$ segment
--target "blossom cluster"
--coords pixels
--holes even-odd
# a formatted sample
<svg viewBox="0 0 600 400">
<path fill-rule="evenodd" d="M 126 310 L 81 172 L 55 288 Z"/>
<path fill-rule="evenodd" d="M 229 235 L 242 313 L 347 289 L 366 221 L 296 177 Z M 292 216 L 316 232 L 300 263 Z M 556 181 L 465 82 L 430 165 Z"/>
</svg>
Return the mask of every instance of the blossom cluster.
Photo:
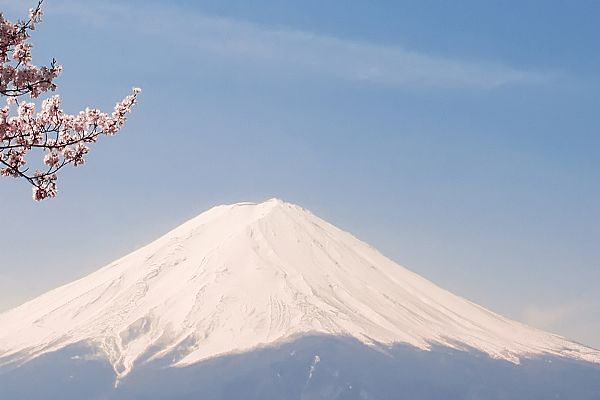
<svg viewBox="0 0 600 400">
<path fill-rule="evenodd" d="M 13 23 L 7 20 L 0 14 L 0 93 L 7 96 L 17 96 L 27 94 L 34 98 L 47 91 L 57 89 L 53 80 L 59 76 L 63 68 L 54 61 L 48 66 L 39 67 L 32 64 L 32 44 L 28 42 L 29 36 L 28 32 L 35 29 L 36 24 L 41 21 L 42 12 L 40 2 L 37 7 L 29 11 L 29 20 Z"/>
<path fill-rule="evenodd" d="M 116 104 L 111 114 L 92 108 L 87 108 L 75 115 L 67 114 L 62 110 L 60 97 L 56 95 L 43 99 L 39 111 L 34 102 L 28 102 L 25 98 L 37 99 L 43 93 L 56 90 L 56 86 L 53 82 L 63 69 L 53 60 L 49 67 L 39 67 L 32 64 L 31 45 L 28 32 L 35 29 L 35 25 L 41 21 L 42 12 L 41 8 L 42 0 L 36 8 L 30 10 L 29 20 L 13 23 L 7 20 L 0 14 L 0 94 L 6 97 L 6 103 L 0 110 L 0 175 L 24 178 L 32 185 L 34 199 L 39 200 L 56 196 L 57 172 L 66 165 L 78 166 L 84 164 L 86 155 L 89 151 L 89 144 L 96 142 L 100 135 L 115 135 L 126 122 L 126 117 L 136 102 L 140 89 L 135 87 L 132 93 Z M 26 156 L 35 150 L 42 155 L 39 168 L 30 173 Z"/>
</svg>

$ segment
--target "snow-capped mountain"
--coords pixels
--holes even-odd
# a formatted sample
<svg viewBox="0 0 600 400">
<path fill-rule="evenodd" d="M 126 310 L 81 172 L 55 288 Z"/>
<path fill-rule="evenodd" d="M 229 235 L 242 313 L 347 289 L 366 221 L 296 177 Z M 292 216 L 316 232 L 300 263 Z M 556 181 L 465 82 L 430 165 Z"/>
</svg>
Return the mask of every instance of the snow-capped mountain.
<svg viewBox="0 0 600 400">
<path fill-rule="evenodd" d="M 186 366 L 227 354 L 237 354 L 291 341 L 301 336 L 317 334 L 348 337 L 369 345 L 407 344 L 425 350 L 435 346 L 477 350 L 495 358 L 517 363 L 524 358 L 549 355 L 600 364 L 600 352 L 560 337 L 508 319 L 444 290 L 387 258 L 373 248 L 298 206 L 273 199 L 262 203 L 242 203 L 215 207 L 192 219 L 150 244 L 78 280 L 58 288 L 0 315 L 0 365 L 19 364 L 74 344 L 85 343 L 93 346 L 108 359 L 118 377 L 122 378 L 141 362 L 164 360 L 174 366 Z"/>
</svg>

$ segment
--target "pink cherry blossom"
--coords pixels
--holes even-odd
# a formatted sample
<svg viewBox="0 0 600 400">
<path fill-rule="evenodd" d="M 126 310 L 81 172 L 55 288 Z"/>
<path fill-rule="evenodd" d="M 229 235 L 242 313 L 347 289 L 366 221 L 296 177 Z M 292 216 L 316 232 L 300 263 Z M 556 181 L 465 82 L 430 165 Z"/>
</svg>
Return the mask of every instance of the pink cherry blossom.
<svg viewBox="0 0 600 400">
<path fill-rule="evenodd" d="M 85 157 L 90 151 L 88 144 L 95 143 L 101 135 L 114 136 L 125 124 L 127 115 L 135 104 L 141 89 L 133 88 L 132 93 L 116 104 L 111 114 L 90 107 L 74 115 L 65 113 L 61 107 L 61 98 L 57 95 L 44 98 L 38 110 L 36 100 L 43 94 L 56 90 L 55 79 L 62 73 L 62 67 L 53 59 L 49 66 L 38 67 L 32 64 L 32 45 L 29 41 L 29 34 L 41 20 L 43 0 L 38 3 L 37 7 L 29 10 L 29 20 L 13 23 L 7 20 L 0 14 L 0 95 L 6 97 L 6 103 L 0 110 L 0 175 L 26 179 L 32 186 L 34 200 L 40 200 L 57 195 L 57 172 L 66 165 L 79 166 L 85 164 Z M 28 156 L 41 152 L 39 167 L 32 174 L 28 163 Z M 32 101 L 25 101 L 28 96 Z"/>
</svg>

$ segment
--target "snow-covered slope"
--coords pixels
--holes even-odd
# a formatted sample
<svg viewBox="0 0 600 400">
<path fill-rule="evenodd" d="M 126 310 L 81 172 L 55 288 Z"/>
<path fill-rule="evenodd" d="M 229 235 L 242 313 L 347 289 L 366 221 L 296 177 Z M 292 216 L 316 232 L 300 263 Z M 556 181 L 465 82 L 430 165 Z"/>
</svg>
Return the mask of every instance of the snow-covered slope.
<svg viewBox="0 0 600 400">
<path fill-rule="evenodd" d="M 227 353 L 245 351 L 311 333 L 350 336 L 368 344 L 406 343 L 425 350 L 434 345 L 477 349 L 493 357 L 518 362 L 521 357 L 547 354 L 600 363 L 600 352 L 505 318 L 444 290 L 393 262 L 368 245 L 297 206 L 274 199 L 260 204 L 244 203 L 216 207 L 185 223 L 149 245 L 81 279 L 51 291 L 0 316 L 0 363 L 21 362 L 75 343 L 85 342 L 96 346 L 106 355 L 119 377 L 127 375 L 139 359 L 154 359 L 169 355 L 174 365 L 186 365 Z"/>
</svg>

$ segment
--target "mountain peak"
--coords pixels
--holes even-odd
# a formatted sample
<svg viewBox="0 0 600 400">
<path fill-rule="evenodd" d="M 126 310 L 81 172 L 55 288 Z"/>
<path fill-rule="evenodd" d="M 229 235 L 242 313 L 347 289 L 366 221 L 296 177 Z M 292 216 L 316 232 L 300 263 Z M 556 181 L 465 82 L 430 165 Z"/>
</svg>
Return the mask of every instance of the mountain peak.
<svg viewBox="0 0 600 400">
<path fill-rule="evenodd" d="M 214 207 L 146 246 L 81 279 L 51 291 L 0 316 L 0 363 L 24 361 L 75 343 L 86 343 L 96 347 L 109 359 L 119 377 L 128 374 L 138 360 L 167 358 L 175 365 L 186 365 L 232 352 L 242 352 L 312 333 L 352 337 L 371 345 L 408 344 L 426 350 L 435 344 L 464 349 L 473 348 L 497 358 L 518 362 L 521 357 L 548 354 L 600 362 L 600 352 L 504 318 L 440 288 L 385 257 L 368 245 L 298 206 L 275 198 L 261 203 L 243 203 Z"/>
<path fill-rule="evenodd" d="M 286 205 L 293 206 L 293 204 L 288 203 L 278 198 L 271 198 L 262 202 L 241 202 L 235 203 L 228 205 L 216 206 L 219 207 L 230 207 L 228 208 L 237 207 L 256 207 L 265 208 L 280 207 Z"/>
<path fill-rule="evenodd" d="M 230 205 L 220 206 L 226 208 L 230 211 L 237 208 L 245 208 L 249 210 L 252 210 L 257 213 L 265 215 L 271 211 L 278 209 L 283 209 L 292 210 L 295 212 L 309 212 L 298 205 L 292 203 L 286 202 L 284 200 L 277 198 L 271 198 L 262 202 L 243 202 L 235 203 Z"/>
</svg>

